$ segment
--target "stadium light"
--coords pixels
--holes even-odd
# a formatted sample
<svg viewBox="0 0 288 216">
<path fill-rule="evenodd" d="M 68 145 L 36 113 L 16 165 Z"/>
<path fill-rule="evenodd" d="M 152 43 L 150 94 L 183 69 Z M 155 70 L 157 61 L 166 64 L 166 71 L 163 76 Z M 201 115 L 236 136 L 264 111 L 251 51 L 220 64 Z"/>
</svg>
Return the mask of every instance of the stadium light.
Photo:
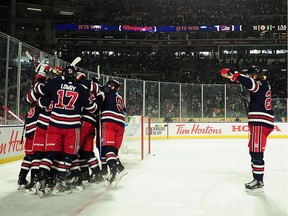
<svg viewBox="0 0 288 216">
<path fill-rule="evenodd" d="M 43 10 L 39 8 L 32 8 L 28 7 L 27 10 L 36 11 L 42 12 L 41 11 Z"/>
<path fill-rule="evenodd" d="M 63 15 L 73 15 L 74 13 L 75 12 L 64 11 L 60 11 L 60 14 Z"/>
</svg>

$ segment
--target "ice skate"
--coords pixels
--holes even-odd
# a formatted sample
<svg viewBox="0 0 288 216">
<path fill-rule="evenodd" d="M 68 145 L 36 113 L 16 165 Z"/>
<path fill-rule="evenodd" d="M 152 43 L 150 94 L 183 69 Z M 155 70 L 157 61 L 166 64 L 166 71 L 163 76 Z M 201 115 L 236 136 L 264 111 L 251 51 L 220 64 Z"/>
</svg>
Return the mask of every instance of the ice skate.
<svg viewBox="0 0 288 216">
<path fill-rule="evenodd" d="M 108 183 L 111 187 L 115 187 L 117 184 L 120 178 L 119 179 L 119 175 L 117 171 L 117 167 L 115 167 L 117 166 L 113 167 L 110 169 L 110 173 L 108 178 L 107 179 Z"/>
<path fill-rule="evenodd" d="M 71 186 L 71 190 L 74 192 L 79 192 L 84 190 L 82 181 L 81 177 L 77 176 L 74 176 L 70 181 Z"/>
<path fill-rule="evenodd" d="M 56 183 L 56 184 L 53 189 L 52 194 L 56 196 L 66 195 L 71 193 L 72 191 L 69 186 L 67 186 L 65 181 L 61 180 L 57 180 Z"/>
<path fill-rule="evenodd" d="M 52 177 L 48 177 L 47 182 L 45 188 L 45 192 L 46 194 L 51 193 L 52 193 L 53 189 L 55 185 L 54 178 Z"/>
<path fill-rule="evenodd" d="M 104 177 L 99 173 L 97 174 L 93 173 L 90 178 L 89 182 L 92 183 L 100 183 L 104 181 Z"/>
<path fill-rule="evenodd" d="M 37 193 L 36 187 L 36 183 L 37 182 L 33 181 L 31 182 L 27 185 L 25 187 L 25 193 L 29 194 L 30 195 L 36 195 Z"/>
<path fill-rule="evenodd" d="M 102 170 L 100 170 L 102 176 L 107 176 L 107 179 L 109 174 L 108 172 L 107 165 L 102 165 Z"/>
<path fill-rule="evenodd" d="M 28 182 L 24 177 L 23 179 L 20 175 L 17 183 L 18 185 L 17 190 L 20 190 L 25 188 L 25 187 L 28 183 Z"/>
<path fill-rule="evenodd" d="M 254 180 L 250 182 L 245 184 L 245 190 L 248 192 L 264 192 L 264 185 L 263 181 L 259 181 L 255 179 Z"/>
<path fill-rule="evenodd" d="M 128 174 L 128 172 L 122 164 L 120 163 L 121 164 L 117 164 L 117 171 L 119 175 L 120 179 L 121 178 L 126 175 Z"/>
<path fill-rule="evenodd" d="M 89 185 L 90 181 L 90 177 L 91 178 L 89 174 L 89 172 L 83 172 L 82 174 L 81 172 L 81 177 L 83 185 Z"/>
<path fill-rule="evenodd" d="M 38 181 L 36 184 L 36 189 L 37 193 L 41 199 L 42 198 L 43 198 L 45 194 L 45 180 L 40 180 L 42 181 Z"/>
</svg>

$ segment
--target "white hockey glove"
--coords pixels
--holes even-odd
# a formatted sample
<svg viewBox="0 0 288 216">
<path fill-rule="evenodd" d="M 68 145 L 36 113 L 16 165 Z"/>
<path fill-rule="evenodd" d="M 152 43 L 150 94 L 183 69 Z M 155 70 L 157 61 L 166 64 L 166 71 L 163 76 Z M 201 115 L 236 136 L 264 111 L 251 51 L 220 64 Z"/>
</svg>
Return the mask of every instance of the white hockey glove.
<svg viewBox="0 0 288 216">
<path fill-rule="evenodd" d="M 100 102 L 102 104 L 104 102 L 105 98 L 105 93 L 101 91 L 99 91 L 96 96 L 96 101 Z"/>
<path fill-rule="evenodd" d="M 51 69 L 49 65 L 45 64 L 42 64 L 38 72 L 38 75 L 45 76 L 46 76 L 46 74 L 50 72 Z"/>
</svg>

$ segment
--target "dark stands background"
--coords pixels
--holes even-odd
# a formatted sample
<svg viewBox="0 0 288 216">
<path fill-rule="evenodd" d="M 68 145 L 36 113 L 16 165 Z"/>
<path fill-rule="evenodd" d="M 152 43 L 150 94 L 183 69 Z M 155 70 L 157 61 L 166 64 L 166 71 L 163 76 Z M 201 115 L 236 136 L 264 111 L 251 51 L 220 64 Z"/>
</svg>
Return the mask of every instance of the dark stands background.
<svg viewBox="0 0 288 216">
<path fill-rule="evenodd" d="M 94 72 L 100 63 L 103 74 L 137 79 L 202 84 L 213 84 L 224 83 L 227 81 L 220 78 L 218 71 L 223 67 L 230 67 L 241 70 L 245 70 L 253 63 L 258 63 L 268 71 L 268 78 L 272 86 L 274 98 L 287 98 L 287 0 L 234 0 L 207 1 L 197 0 L 94 0 L 0 0 L 0 30 L 18 39 L 67 61 L 71 61 L 78 55 L 83 59 L 78 66 Z M 130 32 L 108 31 L 80 31 L 55 30 L 56 24 L 98 25 L 161 26 L 237 25 L 243 25 L 242 31 L 202 31 L 180 32 Z M 264 30 L 258 27 L 264 25 Z M 276 28 L 269 29 L 270 25 Z"/>
</svg>

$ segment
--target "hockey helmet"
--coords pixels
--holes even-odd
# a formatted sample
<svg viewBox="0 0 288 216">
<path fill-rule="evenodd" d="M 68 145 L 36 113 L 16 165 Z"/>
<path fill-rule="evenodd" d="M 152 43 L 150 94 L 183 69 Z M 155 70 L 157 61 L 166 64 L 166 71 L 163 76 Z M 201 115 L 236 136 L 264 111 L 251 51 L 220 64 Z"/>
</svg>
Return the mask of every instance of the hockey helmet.
<svg viewBox="0 0 288 216">
<path fill-rule="evenodd" d="M 120 87 L 120 82 L 114 79 L 115 80 L 109 80 L 106 84 L 107 86 L 111 85 L 109 86 L 114 86 L 117 91 Z"/>
<path fill-rule="evenodd" d="M 64 68 L 63 75 L 65 79 L 66 80 L 70 81 L 74 81 L 76 79 L 77 73 L 76 69 L 75 67 L 70 65 L 71 66 L 67 66 L 65 69 Z"/>
<path fill-rule="evenodd" d="M 252 65 L 248 68 L 247 73 L 248 75 L 255 74 L 259 75 L 258 76 L 258 77 L 262 77 L 263 75 L 263 71 L 261 67 L 257 65 Z"/>
</svg>

